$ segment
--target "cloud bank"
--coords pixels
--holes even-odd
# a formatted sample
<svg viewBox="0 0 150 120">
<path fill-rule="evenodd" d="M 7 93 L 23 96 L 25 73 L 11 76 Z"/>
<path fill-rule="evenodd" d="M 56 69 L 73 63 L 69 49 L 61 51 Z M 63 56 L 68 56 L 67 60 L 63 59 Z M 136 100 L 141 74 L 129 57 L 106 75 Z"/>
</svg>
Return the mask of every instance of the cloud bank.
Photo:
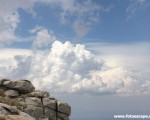
<svg viewBox="0 0 150 120">
<path fill-rule="evenodd" d="M 91 94 L 97 94 L 101 95 L 110 94 L 121 94 L 127 95 L 140 94 L 144 94 L 149 93 L 149 87 L 150 83 L 149 80 L 145 80 L 137 79 L 135 75 L 130 71 L 122 66 L 112 67 L 107 65 L 104 60 L 97 58 L 96 56 L 86 49 L 84 45 L 77 44 L 75 45 L 68 41 L 64 43 L 59 41 L 55 41 L 52 45 L 51 49 L 47 51 L 41 51 L 33 52 L 31 51 L 27 53 L 25 52 L 21 55 L 13 55 L 9 57 L 0 58 L 0 74 L 1 78 L 6 78 L 6 77 L 10 78 L 19 79 L 30 79 L 36 87 L 49 90 L 50 92 L 59 93 L 68 93 Z"/>
<path fill-rule="evenodd" d="M 112 66 L 111 63 L 113 63 L 111 58 L 106 56 L 107 57 L 107 61 L 103 58 L 98 57 L 87 50 L 84 45 L 77 44 L 75 45 L 68 41 L 64 43 L 58 41 L 52 31 L 50 31 L 43 27 L 37 26 L 29 31 L 33 36 L 32 43 L 32 47 L 37 49 L 34 51 L 19 50 L 20 52 L 12 49 L 8 50 L 0 49 L 0 77 L 2 78 L 27 79 L 32 80 L 36 87 L 43 89 L 47 89 L 51 92 L 60 93 L 69 93 L 92 94 L 125 94 L 129 95 L 138 94 L 144 94 L 149 93 L 149 84 L 150 86 L 149 78 L 139 74 L 138 71 L 136 74 L 129 69 L 123 66 L 116 62 L 117 65 Z M 100 21 L 100 12 L 109 12 L 113 6 L 106 8 L 89 0 L 85 1 L 71 0 L 29 0 L 28 1 L 24 0 L 20 1 L 21 0 L 1 0 L 0 9 L 0 48 L 9 45 L 15 41 L 20 40 L 21 42 L 21 36 L 16 36 L 16 30 L 21 22 L 21 16 L 18 9 L 22 9 L 32 14 L 32 16 L 36 18 L 36 14 L 34 10 L 34 5 L 42 2 L 43 3 L 60 9 L 58 15 L 62 24 L 72 27 L 78 38 L 79 37 L 83 37 L 90 29 L 95 24 Z M 132 0 L 131 3 L 127 9 L 127 13 L 131 14 L 131 18 L 135 14 L 136 10 L 144 5 L 148 0 Z M 40 48 L 44 48 L 50 46 L 51 43 L 53 43 L 51 49 L 46 51 L 36 51 Z M 129 56 L 129 55 L 133 49 L 130 49 L 131 51 L 123 56 Z M 135 57 L 133 62 L 139 62 L 136 60 L 140 57 Z M 118 50 L 120 53 L 120 48 L 114 52 L 115 55 Z M 145 50 L 145 46 L 141 49 Z M 146 50 L 149 50 L 149 46 L 148 46 Z M 143 55 L 146 56 L 150 53 Z M 125 60 L 127 57 L 122 58 Z M 150 73 L 148 70 L 147 73 Z"/>
</svg>

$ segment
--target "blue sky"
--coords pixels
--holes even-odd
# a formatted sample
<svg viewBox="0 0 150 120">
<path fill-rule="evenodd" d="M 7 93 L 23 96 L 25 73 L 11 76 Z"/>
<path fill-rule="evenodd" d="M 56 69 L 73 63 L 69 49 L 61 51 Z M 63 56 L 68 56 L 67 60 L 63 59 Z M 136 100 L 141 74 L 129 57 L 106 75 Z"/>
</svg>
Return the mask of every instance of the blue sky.
<svg viewBox="0 0 150 120">
<path fill-rule="evenodd" d="M 0 78 L 21 79 L 29 79 L 39 89 L 43 89 L 49 91 L 53 95 L 68 102 L 72 107 L 71 119 L 97 119 L 109 117 L 109 118 L 113 119 L 113 114 L 127 114 L 131 113 L 136 114 L 147 114 L 150 106 L 148 99 L 150 98 L 150 69 L 149 71 L 150 63 L 150 13 L 150 0 L 27 0 L 7 0 L 0 0 Z M 86 113 L 89 116 L 82 116 Z M 79 110 L 78 106 L 82 108 Z"/>
<path fill-rule="evenodd" d="M 56 37 L 61 41 L 69 40 L 78 43 L 94 42 L 113 43 L 127 43 L 138 42 L 149 41 L 150 35 L 149 33 L 150 29 L 149 25 L 150 17 L 149 13 L 150 9 L 149 1 L 141 0 L 128 0 L 124 1 L 116 0 L 93 0 L 89 2 L 85 1 L 74 1 L 74 3 L 57 2 L 49 1 L 44 1 L 28 2 L 33 5 L 31 7 L 30 5 L 24 6 L 21 5 L 14 8 L 19 16 L 19 21 L 16 28 L 15 27 L 14 33 L 22 43 L 27 42 L 21 38 L 26 38 L 28 42 L 24 46 L 14 40 L 14 44 L 11 44 L 9 47 L 13 46 L 21 48 L 21 47 L 25 48 L 31 46 L 32 40 L 29 43 L 28 38 L 34 36 L 33 34 L 29 33 L 29 30 L 34 28 L 36 26 L 40 26 L 48 30 L 53 32 Z M 73 10 L 72 10 L 71 6 L 74 6 Z M 62 5 L 67 4 L 69 5 Z"/>
</svg>

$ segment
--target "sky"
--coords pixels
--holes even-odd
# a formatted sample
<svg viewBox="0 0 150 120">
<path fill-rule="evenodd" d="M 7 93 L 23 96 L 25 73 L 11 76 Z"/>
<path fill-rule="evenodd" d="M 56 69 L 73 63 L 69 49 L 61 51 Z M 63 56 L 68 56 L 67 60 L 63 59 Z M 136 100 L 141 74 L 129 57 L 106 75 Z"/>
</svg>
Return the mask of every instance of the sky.
<svg viewBox="0 0 150 120">
<path fill-rule="evenodd" d="M 150 1 L 148 0 L 20 0 L 0 0 L 0 78 L 19 79 L 27 79 L 31 81 L 37 89 L 40 89 L 49 91 L 51 95 L 66 101 L 71 105 L 72 109 L 71 120 L 98 120 L 101 118 L 108 118 L 113 119 L 113 115 L 118 114 L 148 114 L 150 106 L 148 99 L 150 98 L 150 69 L 150 22 Z"/>
</svg>

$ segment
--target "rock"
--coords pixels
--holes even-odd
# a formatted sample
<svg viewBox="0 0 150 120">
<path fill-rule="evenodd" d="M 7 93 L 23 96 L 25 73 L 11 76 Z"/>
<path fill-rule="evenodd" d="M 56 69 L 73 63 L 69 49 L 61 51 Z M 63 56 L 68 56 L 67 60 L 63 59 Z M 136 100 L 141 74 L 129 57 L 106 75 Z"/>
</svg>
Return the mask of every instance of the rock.
<svg viewBox="0 0 150 120">
<path fill-rule="evenodd" d="M 68 115 L 60 113 L 57 114 L 58 119 L 56 120 L 70 120 Z"/>
<path fill-rule="evenodd" d="M 54 110 L 56 110 L 56 101 L 55 100 L 51 100 L 48 98 L 43 98 L 43 104 L 44 106 Z"/>
<path fill-rule="evenodd" d="M 49 97 L 50 100 L 55 100 L 55 98 L 53 97 Z"/>
<path fill-rule="evenodd" d="M 0 82 L 0 87 L 2 87 L 4 82 L 7 81 L 11 81 L 8 79 L 1 79 Z"/>
<path fill-rule="evenodd" d="M 0 114 L 0 120 L 34 120 L 36 119 L 23 112 L 19 112 L 21 113 L 18 115 L 8 115 Z"/>
<path fill-rule="evenodd" d="M 19 114 L 19 110 L 14 106 L 10 106 L 6 104 L 0 103 L 0 114 L 9 115 L 9 114 L 12 115 L 18 115 Z"/>
<path fill-rule="evenodd" d="M 57 115 L 56 117 L 56 111 L 48 108 L 49 107 L 45 107 L 45 110 L 44 117 L 49 119 L 50 120 L 56 120 Z"/>
<path fill-rule="evenodd" d="M 25 103 L 25 98 L 17 98 L 17 101 L 19 105 L 18 108 L 23 111 L 27 106 L 26 101 Z"/>
<path fill-rule="evenodd" d="M 36 90 L 28 94 L 29 97 L 35 97 L 42 98 L 46 98 L 50 96 L 48 92 L 44 91 L 42 91 Z"/>
<path fill-rule="evenodd" d="M 58 100 L 57 104 L 58 112 L 59 112 L 69 115 L 71 114 L 71 107 L 66 103 L 62 101 Z"/>
<path fill-rule="evenodd" d="M 6 119 L 4 114 L 0 114 L 0 120 L 6 120 Z"/>
<path fill-rule="evenodd" d="M 48 118 L 44 118 L 42 119 L 38 119 L 41 120 L 52 120 Z"/>
<path fill-rule="evenodd" d="M 38 107 L 42 107 L 42 103 L 40 98 L 32 97 L 27 97 L 26 99 L 25 97 L 25 102 L 27 106 L 33 105 Z"/>
<path fill-rule="evenodd" d="M 19 92 L 15 90 L 7 90 L 4 94 L 8 97 L 18 97 L 19 96 Z"/>
<path fill-rule="evenodd" d="M 24 109 L 24 112 L 37 119 L 38 120 L 39 118 L 43 118 L 44 114 L 43 112 L 43 108 L 42 107 L 38 107 L 33 105 L 28 105 L 27 108 Z"/>
<path fill-rule="evenodd" d="M 28 118 L 35 120 L 34 118 L 23 112 L 20 112 L 20 115 L 25 117 Z M 21 118 L 21 120 L 22 120 L 22 119 Z"/>
<path fill-rule="evenodd" d="M 3 82 L 3 86 L 7 87 L 6 88 L 19 91 L 21 93 L 27 93 L 31 92 L 35 89 L 33 85 L 32 85 L 30 81 L 24 80 L 20 80 L 18 81 L 5 81 Z"/>
<path fill-rule="evenodd" d="M 21 113 L 18 115 L 7 115 L 5 118 L 5 120 L 34 120 L 36 119 L 23 112 L 19 112 Z"/>
<path fill-rule="evenodd" d="M 30 81 L 26 80 L 14 81 L 6 79 L 2 79 L 1 81 L 0 79 L 0 120 L 69 120 L 69 116 L 71 112 L 71 107 L 66 103 L 58 100 L 53 97 L 50 96 L 48 92 L 45 91 L 35 90 L 34 86 L 32 85 Z"/>
<path fill-rule="evenodd" d="M 6 95 L 4 94 L 6 90 L 5 90 L 1 88 L 0 91 L 0 96 L 4 96 L 3 97 Z"/>
</svg>

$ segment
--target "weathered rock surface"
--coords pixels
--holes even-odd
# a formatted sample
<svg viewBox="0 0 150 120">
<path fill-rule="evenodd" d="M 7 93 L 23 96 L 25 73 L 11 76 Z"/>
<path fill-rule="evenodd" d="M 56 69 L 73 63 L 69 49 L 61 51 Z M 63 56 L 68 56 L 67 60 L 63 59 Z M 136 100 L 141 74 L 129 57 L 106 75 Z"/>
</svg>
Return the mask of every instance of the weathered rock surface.
<svg viewBox="0 0 150 120">
<path fill-rule="evenodd" d="M 11 81 L 8 79 L 1 79 L 0 82 L 0 87 L 3 87 L 3 83 L 6 81 Z"/>
<path fill-rule="evenodd" d="M 17 107 L 13 106 L 10 106 L 6 104 L 0 103 L 0 120 L 34 120 L 36 119 L 32 117 L 25 113 L 18 110 Z"/>
<path fill-rule="evenodd" d="M 24 109 L 24 113 L 25 112 L 38 120 L 39 119 L 45 118 L 44 117 L 43 108 L 42 107 L 38 107 L 33 105 L 29 105 Z"/>
<path fill-rule="evenodd" d="M 56 100 L 52 100 L 48 98 L 44 98 L 43 101 L 44 108 L 45 107 L 47 107 L 51 109 L 56 110 Z"/>
<path fill-rule="evenodd" d="M 35 89 L 33 85 L 32 85 L 30 81 L 26 80 L 22 80 L 16 81 L 7 80 L 3 82 L 3 86 L 4 86 L 9 89 L 16 90 L 21 93 L 27 93 L 31 92 Z"/>
<path fill-rule="evenodd" d="M 36 90 L 28 94 L 29 97 L 34 97 L 41 98 L 45 98 L 50 97 L 49 93 L 45 91 L 42 91 Z"/>
<path fill-rule="evenodd" d="M 19 92 L 15 90 L 7 90 L 4 94 L 8 97 L 18 97 L 19 96 Z"/>
<path fill-rule="evenodd" d="M 68 104 L 64 102 L 59 100 L 57 103 L 57 107 L 59 112 L 62 113 L 67 114 L 65 115 L 70 115 L 71 113 L 71 108 Z"/>
<path fill-rule="evenodd" d="M 39 107 L 42 107 L 42 103 L 40 98 L 32 97 L 26 97 L 25 100 L 26 105 L 30 106 L 31 105 Z"/>
<path fill-rule="evenodd" d="M 19 109 L 18 111 L 17 107 L 14 106 L 10 106 L 6 104 L 0 103 L 0 114 L 10 115 L 8 114 L 13 115 L 19 115 Z"/>
<path fill-rule="evenodd" d="M 31 82 L 27 80 L 20 80 L 16 81 L 7 79 L 4 79 L 0 80 L 0 120 L 69 120 L 69 117 L 71 113 L 71 107 L 66 103 L 56 99 L 55 98 L 50 96 L 48 92 L 44 91 L 36 90 L 35 89 Z"/>
</svg>

